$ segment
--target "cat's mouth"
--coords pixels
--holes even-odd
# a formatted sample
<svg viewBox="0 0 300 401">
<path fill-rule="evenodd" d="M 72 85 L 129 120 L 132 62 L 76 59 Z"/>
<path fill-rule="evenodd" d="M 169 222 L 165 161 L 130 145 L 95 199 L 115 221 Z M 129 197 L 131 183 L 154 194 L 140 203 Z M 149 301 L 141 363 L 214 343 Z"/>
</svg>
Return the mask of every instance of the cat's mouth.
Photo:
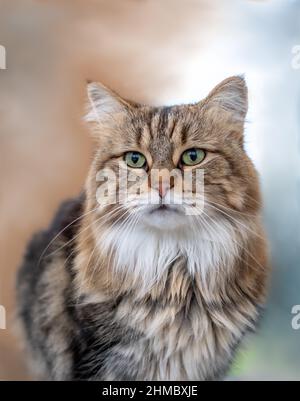
<svg viewBox="0 0 300 401">
<path fill-rule="evenodd" d="M 179 213 L 178 209 L 165 204 L 160 204 L 156 206 L 158 207 L 153 208 L 150 212 L 150 214 L 158 213 L 162 214 L 171 212 L 174 213 Z"/>
<path fill-rule="evenodd" d="M 163 204 L 159 204 L 151 207 L 144 216 L 146 225 L 161 230 L 166 230 L 175 229 L 180 226 L 184 224 L 186 220 L 184 214 L 180 208 L 176 205 Z"/>
</svg>

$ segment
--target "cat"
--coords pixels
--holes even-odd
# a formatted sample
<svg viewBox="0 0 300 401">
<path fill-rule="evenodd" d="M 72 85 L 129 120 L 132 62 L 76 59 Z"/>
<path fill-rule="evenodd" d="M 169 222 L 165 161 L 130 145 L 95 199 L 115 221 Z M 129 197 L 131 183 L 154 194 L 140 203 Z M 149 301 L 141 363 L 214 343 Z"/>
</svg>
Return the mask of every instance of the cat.
<svg viewBox="0 0 300 401">
<path fill-rule="evenodd" d="M 18 313 L 33 370 L 38 378 L 54 380 L 220 380 L 225 377 L 239 344 L 246 333 L 255 329 L 265 300 L 269 268 L 265 235 L 261 221 L 261 198 L 257 173 L 244 148 L 244 126 L 248 105 L 247 87 L 243 77 L 235 76 L 226 79 L 214 88 L 205 99 L 194 104 L 159 107 L 150 107 L 124 99 L 99 83 L 90 82 L 87 89 L 89 106 L 86 119 L 95 140 L 95 153 L 83 192 L 78 198 L 63 203 L 49 229 L 35 235 L 29 246 L 17 278 Z M 178 183 L 188 172 L 191 179 L 189 187 Z M 196 172 L 201 173 L 199 191 Z"/>
</svg>

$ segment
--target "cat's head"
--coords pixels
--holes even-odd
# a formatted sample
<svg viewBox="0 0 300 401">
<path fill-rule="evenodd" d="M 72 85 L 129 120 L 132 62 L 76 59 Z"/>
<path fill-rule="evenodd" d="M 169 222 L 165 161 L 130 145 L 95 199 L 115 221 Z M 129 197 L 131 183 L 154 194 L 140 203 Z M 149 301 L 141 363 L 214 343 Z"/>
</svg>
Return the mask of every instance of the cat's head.
<svg viewBox="0 0 300 401">
<path fill-rule="evenodd" d="M 259 207 L 259 192 L 256 172 L 244 149 L 244 124 L 248 106 L 247 89 L 244 79 L 240 77 L 232 77 L 225 80 L 215 87 L 205 99 L 195 104 L 179 105 L 168 107 L 152 107 L 127 101 L 100 84 L 91 82 L 88 86 L 89 109 L 87 117 L 96 140 L 96 152 L 87 183 L 87 189 L 89 208 L 100 212 L 99 224 L 136 225 L 155 230 L 173 230 L 189 226 L 197 227 L 207 219 L 218 215 L 223 218 L 232 213 L 243 215 L 255 213 Z"/>
</svg>

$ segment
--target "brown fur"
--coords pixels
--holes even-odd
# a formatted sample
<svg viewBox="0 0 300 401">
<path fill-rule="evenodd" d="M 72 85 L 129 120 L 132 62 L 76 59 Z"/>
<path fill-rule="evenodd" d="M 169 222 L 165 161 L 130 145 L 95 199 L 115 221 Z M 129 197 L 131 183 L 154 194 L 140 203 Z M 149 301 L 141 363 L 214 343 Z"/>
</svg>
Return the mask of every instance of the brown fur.
<svg viewBox="0 0 300 401">
<path fill-rule="evenodd" d="M 101 324 L 116 328 L 99 340 L 107 342 L 106 336 L 113 338 L 120 329 L 124 337 L 109 348 L 108 354 L 87 362 L 84 369 L 78 361 L 83 377 L 103 379 L 172 380 L 209 380 L 223 377 L 239 343 L 247 331 L 254 329 L 265 295 L 268 266 L 265 239 L 260 220 L 261 201 L 257 174 L 243 147 L 244 120 L 247 110 L 247 90 L 243 79 L 234 77 L 226 80 L 215 88 L 207 98 L 197 104 L 160 108 L 138 105 L 122 99 L 105 88 L 92 84 L 89 93 L 92 108 L 88 117 L 96 140 L 96 152 L 85 187 L 86 198 L 80 223 L 72 236 L 74 257 L 71 266 L 71 298 L 81 322 L 92 320 L 99 323 L 101 316 L 91 315 L 85 307 L 105 308 L 109 315 Z M 206 220 L 203 226 L 222 238 L 227 228 L 232 231 L 231 246 L 237 251 L 233 256 L 228 250 L 228 263 L 209 267 L 205 273 L 197 270 L 192 274 L 187 269 L 188 260 L 192 255 L 182 253 L 159 275 L 159 279 L 149 285 L 136 269 L 117 268 L 118 248 L 105 250 L 104 243 L 111 227 L 120 225 L 134 207 L 129 204 L 102 206 L 96 196 L 98 186 L 97 175 L 99 170 L 109 167 L 118 175 L 118 167 L 126 152 L 134 150 L 144 154 L 148 162 L 148 176 L 153 169 L 178 170 L 181 154 L 188 148 L 205 148 L 206 156 L 200 166 L 192 167 L 205 169 L 205 204 Z M 53 321 L 55 316 L 64 314 L 59 297 L 55 302 L 55 294 L 64 283 L 46 275 L 46 302 L 51 306 L 47 320 Z M 65 336 L 71 337 L 74 323 L 64 319 L 56 338 L 67 353 L 72 354 L 72 346 Z M 149 179 L 142 191 L 147 193 L 159 185 Z M 100 365 L 98 374 L 91 373 L 91 365 Z M 55 263 L 60 266 L 65 257 L 58 255 Z M 128 253 L 136 252 L 128 242 Z M 204 241 L 203 245 L 218 247 L 217 243 L 212 245 Z M 123 242 L 129 241 L 124 234 Z"/>
</svg>

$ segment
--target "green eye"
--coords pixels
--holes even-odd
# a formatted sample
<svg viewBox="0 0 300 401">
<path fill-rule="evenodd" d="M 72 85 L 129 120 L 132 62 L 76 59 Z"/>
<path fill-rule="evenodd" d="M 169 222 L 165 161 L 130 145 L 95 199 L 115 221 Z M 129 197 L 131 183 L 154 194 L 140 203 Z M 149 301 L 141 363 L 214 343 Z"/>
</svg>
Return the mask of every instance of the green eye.
<svg viewBox="0 0 300 401">
<path fill-rule="evenodd" d="M 186 150 L 183 154 L 182 153 L 181 160 L 182 164 L 188 166 L 193 166 L 198 164 L 204 160 L 205 156 L 206 155 L 204 150 L 195 148 L 194 148 Z"/>
<path fill-rule="evenodd" d="M 127 152 L 125 155 L 125 161 L 128 166 L 132 168 L 142 168 L 144 167 L 146 163 L 146 159 L 144 155 L 138 152 L 134 152 L 134 151 L 132 152 Z"/>
</svg>

